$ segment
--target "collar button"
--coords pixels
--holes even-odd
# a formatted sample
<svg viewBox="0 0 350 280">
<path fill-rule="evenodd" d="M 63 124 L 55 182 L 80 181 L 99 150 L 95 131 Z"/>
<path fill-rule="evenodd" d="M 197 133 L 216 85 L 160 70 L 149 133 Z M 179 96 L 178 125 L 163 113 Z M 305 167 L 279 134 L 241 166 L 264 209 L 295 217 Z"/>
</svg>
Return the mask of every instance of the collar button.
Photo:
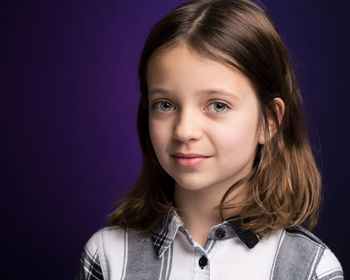
<svg viewBox="0 0 350 280">
<path fill-rule="evenodd" d="M 226 234 L 224 230 L 222 228 L 218 228 L 220 229 L 217 229 L 215 233 L 216 237 L 220 239 L 224 238 Z"/>
</svg>

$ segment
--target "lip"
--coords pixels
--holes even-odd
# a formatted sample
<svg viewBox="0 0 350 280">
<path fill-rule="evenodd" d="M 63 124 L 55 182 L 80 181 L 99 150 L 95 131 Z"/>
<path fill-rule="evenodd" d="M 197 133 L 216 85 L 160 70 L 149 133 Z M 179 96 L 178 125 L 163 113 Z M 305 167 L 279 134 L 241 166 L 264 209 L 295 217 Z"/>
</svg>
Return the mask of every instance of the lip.
<svg viewBox="0 0 350 280">
<path fill-rule="evenodd" d="M 183 167 L 194 167 L 198 165 L 204 161 L 208 158 L 210 158 L 210 156 L 203 155 L 194 153 L 182 154 L 184 153 L 176 153 L 171 155 L 175 160 L 175 162 L 179 165 Z"/>
</svg>

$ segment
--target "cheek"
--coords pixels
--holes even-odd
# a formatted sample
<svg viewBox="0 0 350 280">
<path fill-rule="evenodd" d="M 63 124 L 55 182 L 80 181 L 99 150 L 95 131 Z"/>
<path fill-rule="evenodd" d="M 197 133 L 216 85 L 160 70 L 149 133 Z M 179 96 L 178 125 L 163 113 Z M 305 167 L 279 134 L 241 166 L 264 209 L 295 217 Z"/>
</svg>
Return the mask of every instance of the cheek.
<svg viewBox="0 0 350 280">
<path fill-rule="evenodd" d="M 216 133 L 216 145 L 219 153 L 222 155 L 230 156 L 230 158 L 243 158 L 250 157 L 254 152 L 256 147 L 258 143 L 257 128 L 256 123 L 252 123 L 242 122 L 241 124 L 231 125 L 230 128 L 224 129 Z"/>
<path fill-rule="evenodd" d="M 149 123 L 149 129 L 151 141 L 154 149 L 157 155 L 158 155 L 158 151 L 163 148 L 166 145 L 168 136 L 167 130 L 161 122 L 151 121 Z"/>
</svg>

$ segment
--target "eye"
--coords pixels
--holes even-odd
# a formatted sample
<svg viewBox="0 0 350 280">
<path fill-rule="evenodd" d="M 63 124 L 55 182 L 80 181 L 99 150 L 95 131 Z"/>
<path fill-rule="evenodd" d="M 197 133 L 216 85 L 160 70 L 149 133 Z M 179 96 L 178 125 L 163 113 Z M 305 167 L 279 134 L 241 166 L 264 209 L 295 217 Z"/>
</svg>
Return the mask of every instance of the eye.
<svg viewBox="0 0 350 280">
<path fill-rule="evenodd" d="M 156 102 L 151 106 L 153 110 L 155 110 L 161 112 L 165 112 L 173 110 L 173 106 L 170 102 L 164 101 L 159 101 L 157 102 Z"/>
<path fill-rule="evenodd" d="M 224 112 L 229 108 L 228 105 L 222 102 L 214 102 L 209 105 L 209 110 L 214 112 L 219 113 Z"/>
</svg>

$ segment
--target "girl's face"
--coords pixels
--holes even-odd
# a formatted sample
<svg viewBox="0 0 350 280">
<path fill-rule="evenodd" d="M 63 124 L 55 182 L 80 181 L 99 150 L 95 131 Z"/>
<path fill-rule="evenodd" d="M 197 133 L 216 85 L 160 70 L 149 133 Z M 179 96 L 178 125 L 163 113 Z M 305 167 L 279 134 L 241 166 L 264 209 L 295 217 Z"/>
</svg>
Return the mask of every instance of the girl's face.
<svg viewBox="0 0 350 280">
<path fill-rule="evenodd" d="M 257 97 L 248 79 L 230 68 L 219 63 L 199 56 L 191 52 L 183 45 L 178 45 L 172 48 L 164 50 L 149 60 L 147 81 L 149 92 L 149 102 L 150 106 L 149 121 L 150 136 L 157 157 L 162 167 L 177 182 L 176 186 L 189 190 L 201 190 L 209 188 L 216 190 L 225 190 L 239 179 L 248 174 L 252 167 L 258 143 L 263 141 L 263 135 L 259 128 L 259 113 Z"/>
</svg>

